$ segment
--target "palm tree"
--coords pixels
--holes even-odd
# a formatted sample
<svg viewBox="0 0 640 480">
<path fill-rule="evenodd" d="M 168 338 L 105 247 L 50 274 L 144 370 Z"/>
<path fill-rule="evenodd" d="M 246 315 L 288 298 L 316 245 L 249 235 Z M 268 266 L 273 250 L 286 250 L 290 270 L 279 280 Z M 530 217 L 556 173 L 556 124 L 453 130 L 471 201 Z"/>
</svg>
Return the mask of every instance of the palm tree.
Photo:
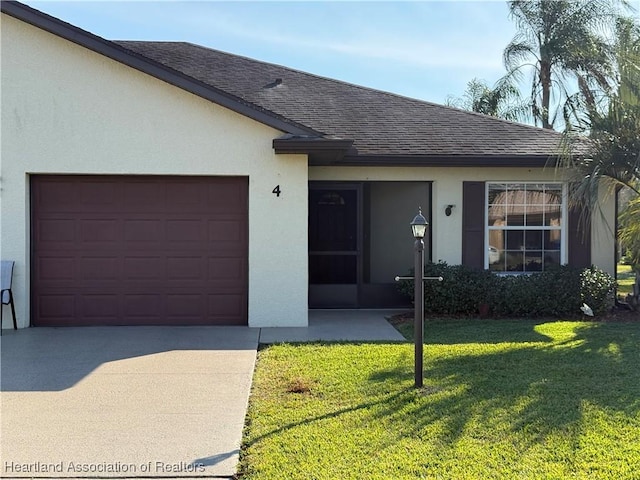
<svg viewBox="0 0 640 480">
<path fill-rule="evenodd" d="M 570 182 L 569 199 L 571 205 L 587 207 L 584 211 L 592 215 L 599 211 L 599 198 L 602 191 L 607 196 L 616 195 L 622 188 L 632 197 L 619 219 L 619 239 L 626 250 L 632 267 L 636 274 L 635 293 L 631 298 L 629 304 L 640 310 L 640 102 L 632 103 L 624 103 L 616 95 L 610 101 L 604 114 L 593 110 L 589 115 L 591 122 L 591 131 L 587 140 L 570 136 L 572 145 L 580 144 L 581 156 L 564 157 L 564 165 L 569 166 L 573 177 Z"/>
<path fill-rule="evenodd" d="M 577 113 L 577 105 L 572 105 L 570 87 L 573 79 L 587 101 L 591 101 L 589 93 L 595 86 L 605 90 L 609 87 L 609 80 L 611 73 L 607 43 L 600 34 L 613 19 L 614 0 L 587 0 L 579 1 L 553 0 L 511 0 L 509 4 L 509 11 L 518 28 L 518 32 L 504 50 L 503 57 L 507 72 L 506 77 L 521 81 L 528 72 L 531 76 L 530 107 L 535 124 L 548 129 L 553 128 L 561 112 Z"/>
<path fill-rule="evenodd" d="M 528 113 L 528 106 L 523 103 L 519 91 L 508 79 L 504 78 L 497 82 L 493 88 L 489 87 L 485 80 L 475 78 L 468 82 L 467 87 L 462 97 L 457 97 L 449 96 L 446 101 L 447 105 L 512 121 L 525 121 Z"/>
<path fill-rule="evenodd" d="M 578 181 L 572 191 L 574 202 L 596 207 L 598 199 L 597 193 L 604 183 L 610 186 L 611 192 L 620 187 L 629 189 L 635 197 L 640 195 L 640 101 L 634 104 L 621 101 L 618 96 L 613 96 L 609 101 L 606 111 L 601 113 L 596 110 L 589 112 L 590 133 L 586 143 L 583 137 L 569 136 L 571 143 L 574 147 L 579 144 L 583 151 L 581 159 L 570 164 Z"/>
<path fill-rule="evenodd" d="M 630 195 L 631 199 L 620 219 L 620 239 L 629 253 L 636 276 L 635 304 L 640 306 L 640 25 L 632 19 L 622 17 L 616 22 L 613 63 L 617 69 L 613 84 L 614 88 L 591 104 L 584 102 L 587 107 L 583 116 L 577 119 L 576 125 L 565 134 L 569 145 L 581 144 L 582 154 L 574 157 L 563 157 L 564 165 L 572 167 L 574 177 L 570 194 L 570 202 L 588 206 L 591 212 L 598 211 L 598 199 L 602 188 L 607 188 L 610 193 L 617 192 L 623 187 Z M 588 132 L 588 140 L 575 136 L 575 132 Z M 593 99 L 598 98 L 596 92 L 591 92 Z"/>
</svg>

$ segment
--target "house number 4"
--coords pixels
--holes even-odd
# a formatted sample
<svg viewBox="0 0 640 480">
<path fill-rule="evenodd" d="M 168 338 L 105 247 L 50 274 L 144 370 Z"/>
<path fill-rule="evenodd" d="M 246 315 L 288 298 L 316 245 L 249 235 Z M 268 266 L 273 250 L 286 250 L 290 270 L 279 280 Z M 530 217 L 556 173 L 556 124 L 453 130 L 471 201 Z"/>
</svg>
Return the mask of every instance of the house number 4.
<svg viewBox="0 0 640 480">
<path fill-rule="evenodd" d="M 281 192 L 280 185 L 277 185 L 272 191 L 272 193 L 276 195 L 278 197 L 280 197 Z"/>
</svg>

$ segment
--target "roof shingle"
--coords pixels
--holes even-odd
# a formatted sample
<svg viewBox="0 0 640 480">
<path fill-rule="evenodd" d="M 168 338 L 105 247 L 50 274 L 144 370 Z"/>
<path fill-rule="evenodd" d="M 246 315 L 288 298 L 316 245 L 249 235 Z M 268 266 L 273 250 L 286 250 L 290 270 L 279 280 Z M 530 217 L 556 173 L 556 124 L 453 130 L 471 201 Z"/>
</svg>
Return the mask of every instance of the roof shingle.
<svg viewBox="0 0 640 480">
<path fill-rule="evenodd" d="M 323 77 L 281 66 L 251 59 L 188 43 L 168 42 L 117 41 L 118 45 L 179 72 L 216 89 L 222 90 L 251 104 L 309 128 L 326 136 L 352 140 L 359 156 L 450 157 L 477 157 L 534 157 L 547 158 L 556 154 L 562 137 L 560 133 L 402 96 Z"/>
</svg>

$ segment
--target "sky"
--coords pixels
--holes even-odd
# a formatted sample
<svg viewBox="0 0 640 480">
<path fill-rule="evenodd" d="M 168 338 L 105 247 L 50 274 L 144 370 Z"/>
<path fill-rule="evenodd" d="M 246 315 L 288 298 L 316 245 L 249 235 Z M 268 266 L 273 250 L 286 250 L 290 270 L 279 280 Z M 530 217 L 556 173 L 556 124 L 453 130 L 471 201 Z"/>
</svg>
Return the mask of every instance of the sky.
<svg viewBox="0 0 640 480">
<path fill-rule="evenodd" d="M 185 41 L 327 77 L 437 103 L 444 103 L 449 95 L 462 96 L 468 82 L 475 77 L 493 83 L 503 75 L 502 51 L 516 33 L 515 24 L 509 19 L 506 1 L 492 0 L 458 1 L 453 0 L 400 2 L 396 1 L 205 1 L 146 0 L 130 1 L 22 1 L 28 5 L 106 39 L 113 40 L 148 40 Z"/>
</svg>

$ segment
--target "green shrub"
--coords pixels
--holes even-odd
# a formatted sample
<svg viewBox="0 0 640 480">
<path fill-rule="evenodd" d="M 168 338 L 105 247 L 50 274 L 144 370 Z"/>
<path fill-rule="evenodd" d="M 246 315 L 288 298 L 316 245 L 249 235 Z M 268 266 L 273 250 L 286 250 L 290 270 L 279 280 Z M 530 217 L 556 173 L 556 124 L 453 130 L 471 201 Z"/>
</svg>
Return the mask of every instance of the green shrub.
<svg viewBox="0 0 640 480">
<path fill-rule="evenodd" d="M 615 287 L 615 280 L 609 275 L 595 267 L 580 270 L 565 266 L 559 266 L 543 272 L 521 275 L 498 275 L 485 270 L 476 270 L 460 265 L 449 265 L 445 262 L 425 264 L 424 276 L 433 277 L 443 276 L 443 282 L 425 280 L 425 312 L 432 314 L 466 315 L 478 313 L 481 304 L 487 304 L 492 315 L 497 316 L 548 317 L 575 316 L 580 314 L 580 307 L 583 302 L 588 304 L 595 314 L 602 314 L 611 306 Z M 410 298 L 413 298 L 413 281 L 403 281 L 398 288 Z"/>
<path fill-rule="evenodd" d="M 617 287 L 615 279 L 595 266 L 583 270 L 580 275 L 581 283 L 581 301 L 590 306 L 593 311 L 596 315 L 605 313 L 612 305 L 616 288 Z"/>
<path fill-rule="evenodd" d="M 425 281 L 425 312 L 441 314 L 471 314 L 477 312 L 479 304 L 486 302 L 495 278 L 489 271 L 475 270 L 462 265 L 449 265 L 445 262 L 427 263 L 424 270 L 425 277 L 443 277 L 443 281 L 429 280 Z M 399 287 L 401 291 L 409 297 L 413 299 L 413 281 L 402 281 Z M 410 276 L 415 272 L 411 269 Z"/>
<path fill-rule="evenodd" d="M 543 272 L 523 275 L 498 276 L 499 287 L 491 295 L 491 303 L 493 314 L 504 316 L 550 316 L 573 315 L 579 313 L 580 301 L 580 271 L 566 266 L 552 268 Z"/>
</svg>

